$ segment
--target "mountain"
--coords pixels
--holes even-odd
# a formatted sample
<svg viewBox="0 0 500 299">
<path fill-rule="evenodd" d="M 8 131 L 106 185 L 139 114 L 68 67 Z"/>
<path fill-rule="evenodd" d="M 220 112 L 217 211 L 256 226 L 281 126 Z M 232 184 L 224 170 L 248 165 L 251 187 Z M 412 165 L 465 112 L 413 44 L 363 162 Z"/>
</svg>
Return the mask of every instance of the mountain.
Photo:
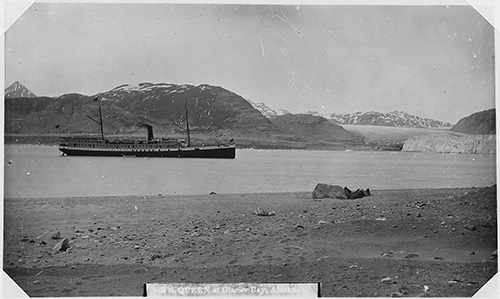
<svg viewBox="0 0 500 299">
<path fill-rule="evenodd" d="M 249 103 L 263 115 L 268 118 L 272 118 L 276 117 L 280 115 L 290 114 L 290 112 L 284 109 L 273 110 L 265 104 L 261 102 L 257 103 L 252 102 L 251 100 L 247 100 Z"/>
<path fill-rule="evenodd" d="M 451 128 L 451 131 L 460 133 L 469 134 L 474 134 L 485 135 L 496 134 L 496 112 L 494 108 L 487 110 L 475 113 L 467 117 L 460 119 L 458 123 Z"/>
<path fill-rule="evenodd" d="M 29 90 L 18 81 L 16 81 L 7 88 L 5 89 L 4 94 L 5 98 L 33 98 L 37 96 Z"/>
<path fill-rule="evenodd" d="M 255 103 L 250 100 L 247 99 L 248 102 L 264 116 L 267 118 L 270 118 L 275 117 L 278 115 L 276 111 L 272 109 L 263 103 L 262 102 L 258 103 Z"/>
<path fill-rule="evenodd" d="M 101 98 L 103 121 L 105 134 L 117 134 L 136 133 L 144 131 L 137 123 L 150 123 L 155 127 L 155 131 L 164 134 L 183 134 L 186 122 L 185 105 L 189 112 L 189 123 L 192 134 L 230 134 L 234 136 L 247 136 L 270 137 L 276 134 L 281 135 L 282 131 L 256 110 L 242 97 L 221 87 L 206 85 L 194 86 L 188 85 L 141 83 L 132 85 L 122 85 L 105 92 L 90 96 L 78 94 L 66 94 L 56 98 L 41 97 L 31 98 L 7 98 L 5 105 L 5 132 L 21 134 L 48 133 L 95 133 L 99 132 L 99 127 L 91 118 L 96 119 L 98 114 L 98 104 L 93 100 L 97 97 Z"/>
<path fill-rule="evenodd" d="M 425 128 L 430 128 L 451 127 L 451 124 L 440 121 L 427 118 L 423 118 L 406 113 L 402 111 L 394 111 L 386 113 L 375 112 L 371 111 L 372 112 L 339 113 L 332 113 L 327 118 L 334 123 L 341 124 L 370 125 L 402 127 Z"/>
<path fill-rule="evenodd" d="M 299 135 L 308 141 L 317 141 L 322 140 L 332 142 L 338 142 L 338 141 L 363 144 L 362 140 L 358 135 L 348 132 L 341 126 L 334 124 L 322 117 L 305 114 L 286 114 L 271 119 L 272 122 L 281 128 L 286 132 L 293 134 Z"/>
<path fill-rule="evenodd" d="M 100 100 L 103 119 L 104 134 L 109 137 L 121 135 L 126 136 L 146 136 L 145 129 L 138 123 L 147 123 L 153 126 L 155 137 L 170 136 L 176 137 L 185 136 L 187 120 L 193 137 L 199 141 L 208 138 L 227 136 L 235 139 L 239 147 L 315 149 L 345 148 L 344 142 L 355 145 L 363 145 L 359 138 L 322 118 L 318 119 L 309 115 L 296 116 L 290 115 L 292 120 L 280 119 L 278 115 L 275 122 L 265 117 L 246 100 L 237 94 L 218 86 L 204 85 L 195 86 L 160 83 L 141 83 L 139 84 L 127 84 L 90 96 L 75 93 L 65 94 L 59 97 L 5 98 L 5 134 L 14 140 L 20 136 L 28 140 L 39 140 L 40 136 L 47 136 L 52 143 L 59 134 L 97 134 L 101 131 L 98 124 L 99 107 L 96 99 Z M 186 120 L 186 106 L 189 113 Z"/>
<path fill-rule="evenodd" d="M 436 120 L 416 116 L 400 111 L 394 111 L 386 113 L 374 112 L 337 113 L 325 114 L 321 114 L 316 111 L 307 111 L 306 114 L 325 118 L 335 124 L 371 125 L 400 127 L 419 128 L 433 128 L 452 127 L 452 124 Z M 247 100 L 254 108 L 258 110 L 266 117 L 271 119 L 281 115 L 291 114 L 289 111 L 282 109 L 274 110 L 263 103 L 254 103 L 249 100 Z"/>
<path fill-rule="evenodd" d="M 235 135 L 270 136 L 281 134 L 280 130 L 243 98 L 235 93 L 218 86 L 204 85 L 195 86 L 191 85 L 181 85 L 161 83 L 157 84 L 147 83 L 119 86 L 107 92 L 99 94 L 103 102 L 112 104 L 128 112 L 162 126 L 175 128 L 172 124 L 178 122 L 185 123 L 185 100 L 189 114 L 189 122 L 192 132 L 197 133 L 215 132 L 222 133 L 227 132 Z"/>
<path fill-rule="evenodd" d="M 331 114 L 320 114 L 319 112 L 315 111 L 307 111 L 306 114 L 310 114 L 310 115 L 322 117 L 327 119 L 331 120 Z"/>
</svg>

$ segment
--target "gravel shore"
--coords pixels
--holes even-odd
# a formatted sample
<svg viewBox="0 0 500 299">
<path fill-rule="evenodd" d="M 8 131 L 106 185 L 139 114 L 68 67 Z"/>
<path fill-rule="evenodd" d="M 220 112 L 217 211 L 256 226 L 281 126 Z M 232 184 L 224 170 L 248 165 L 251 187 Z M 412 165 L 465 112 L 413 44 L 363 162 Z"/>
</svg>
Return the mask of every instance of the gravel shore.
<svg viewBox="0 0 500 299">
<path fill-rule="evenodd" d="M 310 193 L 216 194 L 185 196 L 145 196 L 33 199 L 4 199 L 4 238 L 3 269 L 29 296 L 66 297 L 95 296 L 143 296 L 143 283 L 185 282 L 321 282 L 324 297 L 373 297 L 404 296 L 471 297 L 497 272 L 497 256 L 493 254 L 497 248 L 496 185 L 488 188 L 437 189 L 417 190 L 372 190 L 372 196 L 354 200 L 312 199 Z M 65 240 L 69 248 L 64 251 L 55 246 Z M 269 216 L 259 216 L 256 210 L 267 212 Z"/>
</svg>

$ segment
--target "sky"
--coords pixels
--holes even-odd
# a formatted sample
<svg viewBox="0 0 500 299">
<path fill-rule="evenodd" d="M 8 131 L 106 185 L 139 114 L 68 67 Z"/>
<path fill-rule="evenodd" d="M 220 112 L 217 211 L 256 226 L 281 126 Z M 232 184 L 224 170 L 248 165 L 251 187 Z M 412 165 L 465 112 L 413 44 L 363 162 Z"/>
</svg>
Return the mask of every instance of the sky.
<svg viewBox="0 0 500 299">
<path fill-rule="evenodd" d="M 324 114 L 374 111 L 383 112 L 398 110 L 419 116 L 454 123 L 467 115 L 495 107 L 494 44 L 494 27 L 471 6 L 419 5 L 402 6 L 374 5 L 298 5 L 127 3 L 57 3 L 35 2 L 5 33 L 5 87 L 17 80 L 38 96 L 58 96 L 68 93 L 91 95 L 125 84 L 147 82 L 221 86 L 254 102 L 262 102 L 274 109 L 285 109 L 293 113 L 316 111 Z"/>
</svg>

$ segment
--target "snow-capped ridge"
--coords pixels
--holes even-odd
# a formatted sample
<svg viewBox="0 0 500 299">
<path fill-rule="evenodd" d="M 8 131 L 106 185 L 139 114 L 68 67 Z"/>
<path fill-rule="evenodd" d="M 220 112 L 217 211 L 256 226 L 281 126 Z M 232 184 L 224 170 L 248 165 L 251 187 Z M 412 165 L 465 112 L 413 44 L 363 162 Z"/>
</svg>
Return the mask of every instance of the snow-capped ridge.
<svg viewBox="0 0 500 299">
<path fill-rule="evenodd" d="M 13 83 L 8 87 L 4 90 L 4 94 L 5 98 L 33 98 L 37 96 L 18 81 L 16 81 Z"/>
<path fill-rule="evenodd" d="M 385 113 L 372 111 L 368 112 L 340 113 L 332 113 L 327 118 L 336 123 L 342 125 L 342 124 L 365 125 L 379 125 L 383 126 L 406 127 L 434 128 L 447 127 L 453 126 L 449 123 L 448 123 L 428 118 L 424 118 L 409 114 L 403 111 L 392 111 Z"/>
<path fill-rule="evenodd" d="M 263 115 L 267 118 L 275 118 L 275 117 L 287 114 L 291 114 L 290 112 L 284 109 L 280 109 L 274 110 L 269 107 L 265 104 L 261 102 L 257 103 L 252 102 L 252 101 L 247 99 L 248 102 Z"/>
<path fill-rule="evenodd" d="M 309 114 L 315 116 L 323 117 L 336 124 L 371 125 L 403 127 L 437 128 L 444 127 L 451 127 L 453 124 L 427 118 L 423 118 L 409 114 L 403 111 L 394 110 L 386 113 L 376 112 L 377 111 L 345 113 L 320 113 L 316 111 L 308 111 L 304 114 Z M 266 118 L 274 118 L 281 115 L 290 114 L 290 112 L 283 109 L 273 110 L 265 104 L 261 102 L 257 103 L 247 100 L 253 107 L 261 112 Z"/>
</svg>

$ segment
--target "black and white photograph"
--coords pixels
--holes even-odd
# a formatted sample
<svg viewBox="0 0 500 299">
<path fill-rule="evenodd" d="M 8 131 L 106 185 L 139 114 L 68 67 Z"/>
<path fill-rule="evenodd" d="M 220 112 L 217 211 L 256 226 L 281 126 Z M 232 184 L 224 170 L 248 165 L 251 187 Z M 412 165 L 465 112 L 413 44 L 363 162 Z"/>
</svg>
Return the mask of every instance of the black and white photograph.
<svg viewBox="0 0 500 299">
<path fill-rule="evenodd" d="M 144 296 L 219 297 L 496 297 L 498 286 L 498 235 L 496 143 L 496 6 L 488 1 L 305 1 L 41 1 L 5 2 L 3 37 L 4 102 L 3 113 L 2 297 L 140 297 Z"/>
</svg>

